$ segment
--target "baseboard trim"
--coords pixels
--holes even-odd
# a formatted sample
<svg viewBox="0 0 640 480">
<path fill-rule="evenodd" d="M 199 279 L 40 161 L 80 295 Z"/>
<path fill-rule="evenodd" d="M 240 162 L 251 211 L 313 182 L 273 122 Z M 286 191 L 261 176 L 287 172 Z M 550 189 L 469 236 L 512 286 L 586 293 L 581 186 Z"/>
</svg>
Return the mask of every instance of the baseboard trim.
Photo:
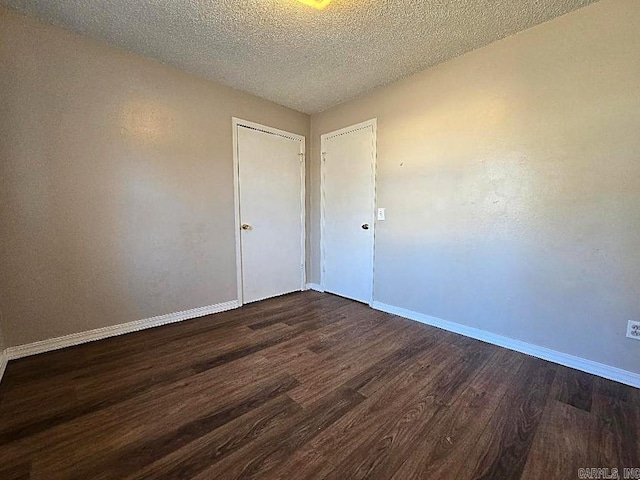
<svg viewBox="0 0 640 480">
<path fill-rule="evenodd" d="M 307 283 L 306 286 L 306 290 L 312 290 L 320 292 L 324 292 L 324 288 L 321 285 L 313 283 Z"/>
<path fill-rule="evenodd" d="M 68 335 L 64 336 L 8 348 L 5 353 L 8 360 L 12 360 L 90 342 L 159 326 L 191 319 L 238 308 L 239 304 L 237 300 L 231 301 L 158 316 L 126 323 Z"/>
<path fill-rule="evenodd" d="M 0 382 L 1 382 L 8 363 L 8 357 L 7 352 L 8 351 L 4 350 L 0 353 Z"/>
<path fill-rule="evenodd" d="M 568 367 L 628 385 L 633 387 L 640 388 L 640 374 L 635 373 L 615 367 L 543 347 L 495 334 L 479 329 L 444 320 L 409 310 L 374 301 L 370 306 L 374 309 L 412 320 L 492 344 Z"/>
</svg>

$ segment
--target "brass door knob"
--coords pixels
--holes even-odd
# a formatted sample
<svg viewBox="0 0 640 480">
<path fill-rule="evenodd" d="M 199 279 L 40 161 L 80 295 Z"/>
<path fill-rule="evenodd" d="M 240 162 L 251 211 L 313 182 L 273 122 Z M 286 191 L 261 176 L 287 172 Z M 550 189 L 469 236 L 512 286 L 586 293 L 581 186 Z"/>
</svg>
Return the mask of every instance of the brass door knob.
<svg viewBox="0 0 640 480">
<path fill-rule="evenodd" d="M 360 227 L 364 230 L 368 230 L 369 228 L 369 224 L 367 223 L 364 224 Z"/>
<path fill-rule="evenodd" d="M 241 225 L 242 230 L 250 230 L 251 228 L 252 227 L 248 224 L 245 223 Z"/>
</svg>

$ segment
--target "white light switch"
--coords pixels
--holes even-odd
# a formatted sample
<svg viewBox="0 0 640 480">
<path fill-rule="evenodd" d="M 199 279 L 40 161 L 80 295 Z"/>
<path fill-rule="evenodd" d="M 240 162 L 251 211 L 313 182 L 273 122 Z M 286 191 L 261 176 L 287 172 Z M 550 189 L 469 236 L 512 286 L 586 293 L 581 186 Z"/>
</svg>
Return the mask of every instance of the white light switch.
<svg viewBox="0 0 640 480">
<path fill-rule="evenodd" d="M 385 208 L 378 208 L 377 211 L 377 220 L 382 221 L 386 220 L 385 219 Z"/>
</svg>

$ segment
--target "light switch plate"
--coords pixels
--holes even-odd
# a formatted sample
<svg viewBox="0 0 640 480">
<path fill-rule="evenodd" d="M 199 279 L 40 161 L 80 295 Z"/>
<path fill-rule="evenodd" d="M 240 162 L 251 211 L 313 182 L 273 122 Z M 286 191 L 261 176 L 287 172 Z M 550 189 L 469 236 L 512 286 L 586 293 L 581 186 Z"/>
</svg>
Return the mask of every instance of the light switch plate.
<svg viewBox="0 0 640 480">
<path fill-rule="evenodd" d="M 627 334 L 625 335 L 629 338 L 635 339 L 636 340 L 640 340 L 640 321 L 628 321 Z"/>
<path fill-rule="evenodd" d="M 377 211 L 377 220 L 382 221 L 386 220 L 385 219 L 385 208 L 378 208 Z"/>
</svg>

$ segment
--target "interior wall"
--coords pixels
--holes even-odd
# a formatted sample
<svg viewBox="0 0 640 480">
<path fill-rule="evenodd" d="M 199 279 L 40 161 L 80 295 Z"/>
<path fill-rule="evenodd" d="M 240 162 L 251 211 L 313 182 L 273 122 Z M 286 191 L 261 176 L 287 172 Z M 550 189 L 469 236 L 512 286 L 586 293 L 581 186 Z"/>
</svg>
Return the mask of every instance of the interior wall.
<svg viewBox="0 0 640 480">
<path fill-rule="evenodd" d="M 378 207 L 386 207 L 386 221 L 376 223 L 374 300 L 629 370 L 640 373 L 640 342 L 624 338 L 628 319 L 640 320 L 640 31 L 640 3 L 636 0 L 605 0 L 452 60 L 312 117 L 312 281 L 319 283 L 320 135 L 374 117 L 378 118 Z"/>
<path fill-rule="evenodd" d="M 7 362 L 7 354 L 6 350 L 7 346 L 4 337 L 2 328 L 3 322 L 2 317 L 2 313 L 0 310 L 0 381 L 2 380 L 6 366 Z"/>
<path fill-rule="evenodd" d="M 3 332 L 3 322 L 2 313 L 0 310 L 0 357 L 4 351 L 7 347 L 7 346 Z M 0 367 L 1 369 L 1 364 Z"/>
<path fill-rule="evenodd" d="M 87 39 L 83 37 L 0 9 L 0 177 L 0 216 L 2 248 L 0 254 L 0 300 L 7 343 L 12 346 L 236 299 L 232 149 L 232 115 L 309 137 L 309 116 Z"/>
</svg>

